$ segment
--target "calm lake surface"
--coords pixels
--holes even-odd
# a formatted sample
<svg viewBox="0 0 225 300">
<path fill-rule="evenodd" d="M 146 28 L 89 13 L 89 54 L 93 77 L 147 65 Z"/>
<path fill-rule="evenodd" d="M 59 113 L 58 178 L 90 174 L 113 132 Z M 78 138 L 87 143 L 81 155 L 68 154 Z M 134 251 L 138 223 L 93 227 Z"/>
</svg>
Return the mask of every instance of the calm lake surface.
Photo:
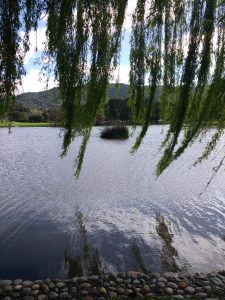
<svg viewBox="0 0 225 300">
<path fill-rule="evenodd" d="M 8 135 L 8 129 L 0 128 L 0 278 L 63 278 L 77 275 L 101 272 L 118 272 L 126 270 L 157 271 L 165 270 L 190 272 L 201 271 L 209 271 L 225 268 L 225 172 L 223 168 L 219 171 L 208 188 L 200 196 L 212 174 L 212 167 L 219 163 L 223 151 L 222 144 L 217 147 L 218 151 L 206 161 L 196 167 L 192 167 L 195 160 L 201 153 L 207 139 L 202 144 L 196 143 L 158 178 L 154 174 L 159 154 L 160 141 L 163 137 L 161 126 L 152 126 L 149 131 L 139 151 L 133 156 L 128 153 L 134 141 L 134 136 L 127 141 L 115 142 L 99 139 L 100 128 L 93 128 L 80 177 L 77 181 L 73 176 L 74 159 L 79 149 L 80 140 L 73 143 L 67 156 L 63 159 L 59 158 L 62 142 L 59 128 L 13 128 L 12 134 Z"/>
</svg>

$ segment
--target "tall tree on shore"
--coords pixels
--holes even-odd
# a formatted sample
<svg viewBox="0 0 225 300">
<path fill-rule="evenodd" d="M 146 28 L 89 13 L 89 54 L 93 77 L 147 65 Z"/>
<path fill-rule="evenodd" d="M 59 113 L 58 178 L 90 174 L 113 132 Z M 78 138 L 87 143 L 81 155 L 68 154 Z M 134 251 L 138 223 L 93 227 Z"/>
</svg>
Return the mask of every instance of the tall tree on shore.
<svg viewBox="0 0 225 300">
<path fill-rule="evenodd" d="M 130 61 L 130 105 L 135 123 L 142 122 L 143 127 L 132 149 L 133 153 L 138 149 L 147 131 L 153 103 L 159 86 L 163 86 L 160 104 L 161 119 L 171 124 L 162 146 L 163 154 L 157 166 L 158 175 L 211 125 L 216 116 L 216 131 L 199 160 L 207 158 L 216 145 L 225 127 L 225 7 L 224 0 L 138 0 L 132 19 L 132 27 Z M 119 57 L 123 27 L 128 0 L 0 0 L 0 117 L 5 116 L 11 108 L 17 87 L 24 73 L 23 60 L 24 55 L 29 49 L 29 32 L 33 29 L 37 29 L 39 20 L 43 15 L 47 15 L 47 40 L 45 52 L 45 70 L 53 63 L 55 76 L 58 81 L 63 104 L 65 134 L 63 145 L 63 155 L 65 155 L 72 140 L 78 136 L 84 137 L 76 164 L 76 174 L 79 174 L 89 136 L 98 114 L 107 100 L 107 86 L 113 71 L 119 63 Z M 178 139 L 184 125 L 185 132 L 178 146 Z M 146 90 L 146 82 L 150 86 Z M 20 32 L 24 31 L 23 38 Z"/>
</svg>

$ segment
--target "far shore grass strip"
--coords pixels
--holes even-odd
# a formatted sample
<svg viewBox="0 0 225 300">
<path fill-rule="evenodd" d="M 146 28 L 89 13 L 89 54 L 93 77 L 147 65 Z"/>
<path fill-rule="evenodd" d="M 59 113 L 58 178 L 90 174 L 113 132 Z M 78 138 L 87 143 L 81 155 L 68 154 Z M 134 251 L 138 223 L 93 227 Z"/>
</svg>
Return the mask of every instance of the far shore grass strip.
<svg viewBox="0 0 225 300">
<path fill-rule="evenodd" d="M 54 127 L 59 126 L 54 123 L 48 122 L 41 122 L 37 123 L 31 122 L 13 122 L 15 121 L 11 122 L 10 126 L 13 127 Z M 0 121 L 0 127 L 9 127 L 9 123 L 8 122 Z"/>
</svg>

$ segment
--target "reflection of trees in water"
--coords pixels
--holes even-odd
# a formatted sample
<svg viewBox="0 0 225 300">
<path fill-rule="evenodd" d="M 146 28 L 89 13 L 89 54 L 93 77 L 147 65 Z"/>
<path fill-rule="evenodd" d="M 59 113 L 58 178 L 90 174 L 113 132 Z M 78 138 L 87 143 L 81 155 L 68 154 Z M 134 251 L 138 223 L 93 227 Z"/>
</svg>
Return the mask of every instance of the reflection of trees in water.
<svg viewBox="0 0 225 300">
<path fill-rule="evenodd" d="M 142 256 L 140 248 L 136 242 L 134 241 L 133 240 L 131 247 L 131 251 L 133 255 L 134 259 L 137 263 L 139 268 L 141 269 L 139 270 L 145 273 L 148 273 L 149 270 L 146 268 L 144 260 Z"/>
<path fill-rule="evenodd" d="M 70 254 L 67 250 L 65 253 L 65 265 L 68 269 L 68 277 L 74 277 L 75 275 L 92 274 L 99 274 L 102 267 L 99 252 L 98 250 L 91 247 L 88 243 L 87 232 L 84 220 L 83 214 L 79 209 L 75 214 L 75 221 L 77 222 L 79 229 L 80 238 L 78 241 L 80 244 L 80 249 L 82 249 L 81 254 L 82 255 L 78 255 Z"/>
<path fill-rule="evenodd" d="M 173 240 L 173 236 L 174 236 L 171 231 L 171 224 L 164 216 L 157 212 L 156 217 L 156 231 L 160 238 L 163 240 L 164 244 L 162 248 L 162 261 L 163 267 L 167 270 L 169 270 L 175 272 L 180 271 L 180 269 L 177 264 L 176 262 L 176 258 L 178 258 L 178 253 L 176 249 L 172 246 Z"/>
</svg>

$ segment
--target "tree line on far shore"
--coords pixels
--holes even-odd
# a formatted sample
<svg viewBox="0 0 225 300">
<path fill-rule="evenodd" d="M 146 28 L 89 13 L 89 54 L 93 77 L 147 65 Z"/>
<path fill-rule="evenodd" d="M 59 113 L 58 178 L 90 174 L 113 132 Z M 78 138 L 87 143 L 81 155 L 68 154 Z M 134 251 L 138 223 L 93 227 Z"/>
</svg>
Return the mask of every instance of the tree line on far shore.
<svg viewBox="0 0 225 300">
<path fill-rule="evenodd" d="M 28 107 L 17 101 L 14 105 L 13 109 L 8 116 L 9 121 L 24 122 L 32 122 L 36 123 L 41 122 L 51 122 L 55 124 L 59 124 L 62 117 L 62 111 L 60 106 L 51 107 L 47 109 L 43 109 L 35 107 Z M 110 99 L 105 106 L 103 111 L 98 117 L 96 121 L 96 125 L 113 124 L 117 122 L 122 122 L 126 124 L 132 124 L 132 114 L 128 103 L 128 99 Z M 158 101 L 154 101 L 152 112 L 149 123 L 154 124 L 158 124 L 160 120 L 160 105 Z"/>
</svg>

